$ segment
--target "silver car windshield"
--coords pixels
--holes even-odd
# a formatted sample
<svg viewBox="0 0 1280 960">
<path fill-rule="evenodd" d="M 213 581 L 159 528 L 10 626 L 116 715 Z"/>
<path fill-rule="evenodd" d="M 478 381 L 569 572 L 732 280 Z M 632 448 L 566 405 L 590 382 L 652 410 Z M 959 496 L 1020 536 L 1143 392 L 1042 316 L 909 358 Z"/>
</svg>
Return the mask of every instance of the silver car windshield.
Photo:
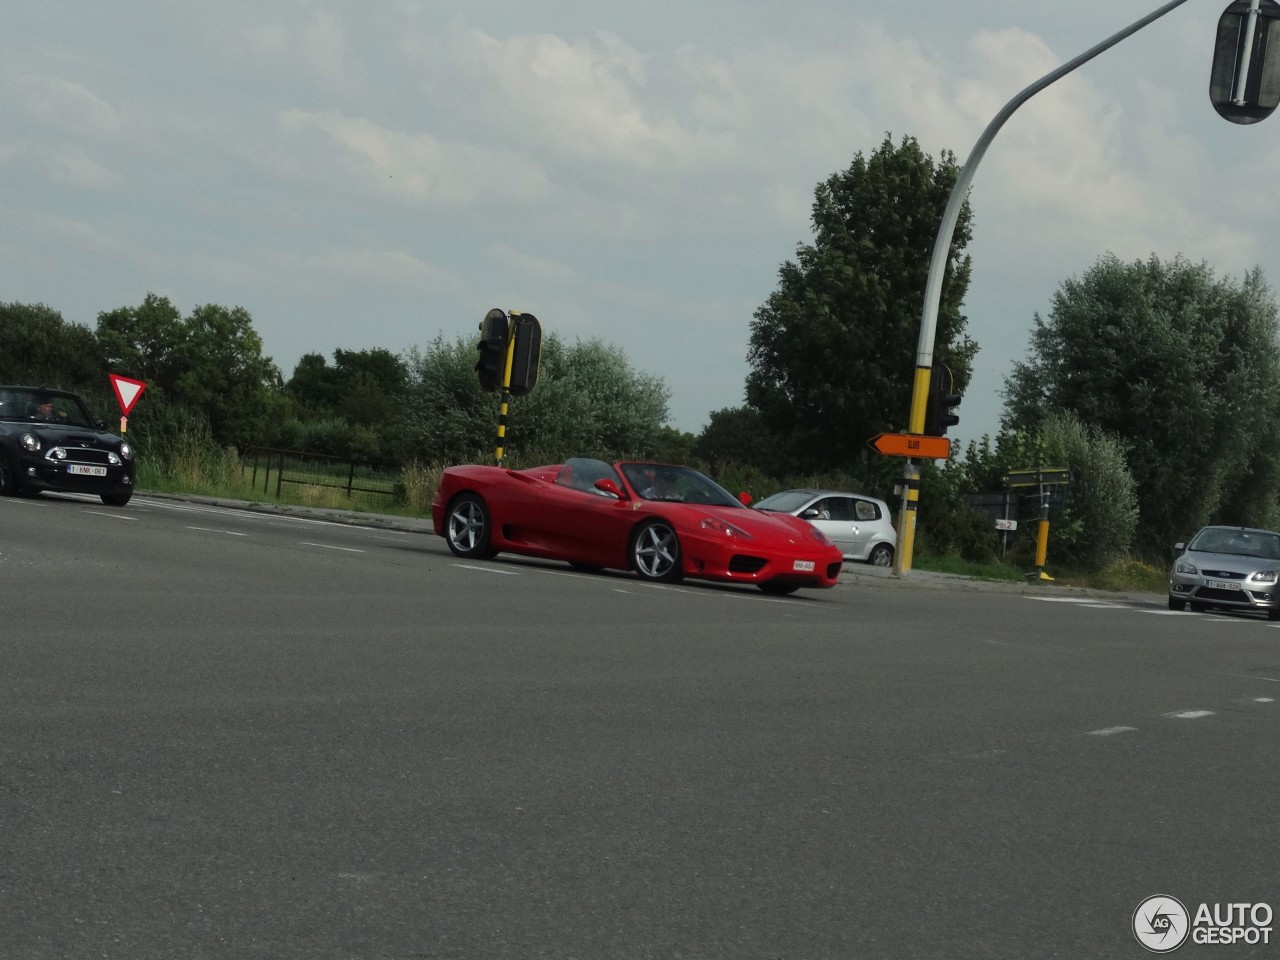
<svg viewBox="0 0 1280 960">
<path fill-rule="evenodd" d="M 1226 528 L 1208 528 L 1201 531 L 1190 543 L 1189 550 L 1262 559 L 1280 560 L 1280 535 L 1268 532 Z"/>
</svg>

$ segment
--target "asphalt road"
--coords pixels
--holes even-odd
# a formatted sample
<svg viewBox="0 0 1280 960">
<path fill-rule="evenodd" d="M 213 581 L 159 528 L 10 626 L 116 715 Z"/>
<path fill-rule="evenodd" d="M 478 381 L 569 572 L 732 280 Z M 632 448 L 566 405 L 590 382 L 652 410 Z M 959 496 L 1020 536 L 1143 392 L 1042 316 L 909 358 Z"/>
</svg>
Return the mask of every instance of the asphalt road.
<svg viewBox="0 0 1280 960">
<path fill-rule="evenodd" d="M 1168 893 L 1185 903 L 1280 902 L 1276 881 L 1280 630 L 1260 618 L 1167 612 L 1161 597 L 1101 595 L 1046 586 L 999 588 L 919 576 L 904 582 L 855 569 L 838 588 L 773 599 L 753 589 L 689 584 L 667 588 L 520 559 L 462 563 L 436 538 L 400 523 L 341 524 L 140 495 L 123 510 L 76 498 L 0 499 L 0 719 L 0 958 L 379 958 L 760 960 L 1143 957 L 1130 918 L 1145 897 Z M 1277 956 L 1280 948 L 1187 944 L 1175 957 Z"/>
</svg>

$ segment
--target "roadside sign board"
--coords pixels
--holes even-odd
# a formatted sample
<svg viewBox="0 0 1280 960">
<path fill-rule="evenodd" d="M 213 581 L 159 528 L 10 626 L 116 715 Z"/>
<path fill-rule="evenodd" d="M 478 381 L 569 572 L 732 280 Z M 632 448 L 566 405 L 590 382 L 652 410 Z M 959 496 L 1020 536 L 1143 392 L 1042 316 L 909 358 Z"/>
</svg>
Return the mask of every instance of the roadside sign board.
<svg viewBox="0 0 1280 960">
<path fill-rule="evenodd" d="M 1069 483 L 1069 470 L 1065 468 L 1041 468 L 1035 469 L 1011 470 L 1001 478 L 1007 488 L 1048 486 L 1049 485 L 1064 485 Z"/>
<path fill-rule="evenodd" d="M 995 519 L 995 529 L 1003 531 L 1016 531 L 1018 524 L 1016 520 L 1008 519 Z"/>
<path fill-rule="evenodd" d="M 123 415 L 127 417 L 146 386 L 145 382 L 113 374 L 109 374 L 109 378 Z"/>
<path fill-rule="evenodd" d="M 897 434 L 881 433 L 871 438 L 867 443 L 871 448 L 882 455 L 927 459 L 949 459 L 951 452 L 951 441 L 944 437 L 909 434 Z"/>
</svg>

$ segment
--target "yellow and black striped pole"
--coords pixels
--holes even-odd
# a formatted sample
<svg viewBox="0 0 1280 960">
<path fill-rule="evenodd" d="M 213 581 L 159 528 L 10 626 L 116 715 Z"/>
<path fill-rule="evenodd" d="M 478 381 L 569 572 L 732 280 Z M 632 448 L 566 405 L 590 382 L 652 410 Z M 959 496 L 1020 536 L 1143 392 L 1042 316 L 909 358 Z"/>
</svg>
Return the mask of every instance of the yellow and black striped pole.
<svg viewBox="0 0 1280 960">
<path fill-rule="evenodd" d="M 511 396 L 510 389 L 514 354 L 516 342 L 515 325 L 511 324 L 507 340 L 503 374 L 495 456 L 496 466 L 502 466 L 505 453 L 505 443 L 508 411 Z"/>
<path fill-rule="evenodd" d="M 897 574 L 911 570 L 913 554 L 920 483 L 920 469 L 916 460 L 909 458 L 905 462 L 902 483 L 902 498 L 898 525 L 899 543 L 894 555 L 894 569 Z M 913 434 L 924 434 L 926 410 L 932 370 L 931 366 L 917 366 L 915 371 L 908 431 Z"/>
</svg>

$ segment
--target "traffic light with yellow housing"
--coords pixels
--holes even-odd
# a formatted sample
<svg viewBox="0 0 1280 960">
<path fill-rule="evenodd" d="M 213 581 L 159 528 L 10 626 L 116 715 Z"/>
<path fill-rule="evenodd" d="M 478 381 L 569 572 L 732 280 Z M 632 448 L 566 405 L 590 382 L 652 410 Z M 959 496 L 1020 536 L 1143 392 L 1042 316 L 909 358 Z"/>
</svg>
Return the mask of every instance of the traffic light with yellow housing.
<svg viewBox="0 0 1280 960">
<path fill-rule="evenodd" d="M 949 427 L 956 425 L 959 421 L 959 416 L 952 411 L 961 403 L 962 397 L 955 391 L 950 370 L 944 365 L 933 365 L 931 372 L 926 408 L 924 433 L 933 436 L 945 436 Z"/>
<path fill-rule="evenodd" d="M 481 338 L 478 347 L 479 357 L 475 366 L 482 389 L 491 392 L 504 387 L 510 327 L 506 313 L 502 309 L 495 308 L 487 313 L 480 325 Z"/>
</svg>

